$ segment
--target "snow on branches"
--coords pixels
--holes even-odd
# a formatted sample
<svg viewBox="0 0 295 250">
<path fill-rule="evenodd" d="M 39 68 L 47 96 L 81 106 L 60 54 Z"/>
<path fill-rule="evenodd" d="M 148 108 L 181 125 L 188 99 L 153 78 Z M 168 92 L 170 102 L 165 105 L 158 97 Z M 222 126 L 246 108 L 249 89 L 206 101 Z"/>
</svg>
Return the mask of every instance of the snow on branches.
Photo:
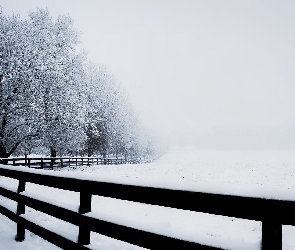
<svg viewBox="0 0 295 250">
<path fill-rule="evenodd" d="M 86 54 L 76 49 L 79 42 L 79 36 L 73 25 L 73 20 L 68 16 L 60 16 L 54 21 L 47 10 L 38 9 L 34 12 L 30 12 L 28 19 L 22 21 L 18 15 L 6 16 L 0 11 L 0 147 L 0 157 L 8 157 L 12 154 L 29 154 L 37 150 L 47 153 L 53 156 L 69 154 L 73 155 L 82 154 L 90 156 L 94 154 L 103 156 L 112 155 L 118 157 L 133 158 L 152 157 L 151 152 L 154 152 L 151 141 L 147 137 L 134 113 L 123 88 L 118 85 L 112 75 L 104 67 L 87 62 Z"/>
</svg>

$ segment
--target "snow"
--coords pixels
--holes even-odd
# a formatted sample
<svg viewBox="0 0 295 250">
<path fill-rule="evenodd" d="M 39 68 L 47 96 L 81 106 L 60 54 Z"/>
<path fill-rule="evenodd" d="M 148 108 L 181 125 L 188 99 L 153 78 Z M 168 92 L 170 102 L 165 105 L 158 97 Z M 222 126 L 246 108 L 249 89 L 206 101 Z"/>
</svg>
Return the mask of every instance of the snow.
<svg viewBox="0 0 295 250">
<path fill-rule="evenodd" d="M 162 187 L 177 189 L 263 197 L 280 199 L 295 200 L 295 150 L 254 151 L 211 151 L 191 149 L 182 150 L 176 149 L 171 151 L 158 160 L 150 164 L 116 165 L 81 166 L 76 169 L 67 167 L 58 171 L 29 169 L 24 167 L 7 166 L 4 168 L 68 177 L 72 177 L 110 182 Z M 260 249 L 261 239 L 261 222 L 194 212 L 156 206 L 98 196 L 93 196 L 92 203 L 92 212 L 86 214 L 89 216 L 136 228 L 220 247 L 230 249 Z M 39 198 L 78 212 L 79 193 L 28 183 L 24 194 L 31 197 Z M 24 243 L 15 243 L 14 238 L 16 231 L 15 223 L 0 215 L 1 224 L 0 229 L 0 245 L 7 247 L 1 249 L 56 249 L 51 244 L 28 232 Z M 77 227 L 27 207 L 25 217 L 72 240 L 77 240 L 78 232 Z M 90 249 L 140 249 L 139 247 L 118 241 L 92 232 Z M 283 226 L 283 250 L 295 249 L 295 228 L 290 226 Z M 0 177 L 0 186 L 8 186 L 12 189 L 16 187 L 18 182 L 9 178 Z M 13 212 L 16 208 L 16 203 L 1 197 L 1 204 L 6 203 Z"/>
</svg>

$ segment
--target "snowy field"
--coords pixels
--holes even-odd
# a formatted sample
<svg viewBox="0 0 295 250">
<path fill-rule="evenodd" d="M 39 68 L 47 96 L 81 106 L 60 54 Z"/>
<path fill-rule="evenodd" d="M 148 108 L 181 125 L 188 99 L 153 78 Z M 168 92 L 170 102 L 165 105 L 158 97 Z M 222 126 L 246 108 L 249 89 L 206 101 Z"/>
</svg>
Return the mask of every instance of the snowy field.
<svg viewBox="0 0 295 250">
<path fill-rule="evenodd" d="M 280 199 L 295 200 L 295 150 L 285 151 L 212 151 L 189 149 L 184 150 L 176 149 L 171 151 L 153 163 L 132 165 L 84 166 L 77 169 L 69 168 L 63 168 L 61 172 L 55 171 L 54 174 L 71 175 L 100 180 L 179 189 L 262 197 Z M 252 221 L 168 208 L 118 200 L 104 197 L 94 196 L 92 202 L 92 210 L 91 215 L 115 221 L 138 228 L 143 228 L 160 233 L 227 249 L 260 249 L 261 239 L 261 222 Z M 21 243 L 13 241 L 16 233 L 16 224 L 0 214 L 0 243 L 1 249 L 22 249 L 26 250 L 39 249 L 60 249 L 26 230 L 26 240 Z M 40 186 L 28 183 L 25 194 L 32 196 L 41 196 L 53 202 L 76 211 L 78 210 L 79 198 L 78 193 Z M 30 208 L 26 208 L 26 217 L 72 240 L 77 240 L 78 232 L 77 227 L 36 211 Z M 97 234 L 92 232 L 90 248 L 95 249 L 139 249 L 141 248 Z M 295 228 L 290 226 L 283 226 L 283 250 L 295 249 Z M 8 186 L 16 190 L 17 182 L 8 178 L 0 177 L 0 184 Z M 15 203 L 0 196 L 0 202 L 15 211 L 17 207 Z M 40 170 L 49 172 L 51 170 Z"/>
</svg>

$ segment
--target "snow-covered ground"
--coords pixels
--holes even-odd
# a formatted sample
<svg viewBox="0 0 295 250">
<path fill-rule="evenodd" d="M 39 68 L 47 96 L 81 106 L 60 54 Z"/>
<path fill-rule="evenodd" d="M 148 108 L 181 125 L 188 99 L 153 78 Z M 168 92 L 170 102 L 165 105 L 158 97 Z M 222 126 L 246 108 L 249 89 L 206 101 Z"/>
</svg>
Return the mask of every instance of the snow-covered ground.
<svg viewBox="0 0 295 250">
<path fill-rule="evenodd" d="M 133 183 L 144 185 L 218 193 L 236 194 L 240 195 L 295 200 L 295 150 L 259 151 L 211 151 L 191 149 L 182 150 L 176 149 L 171 151 L 155 162 L 148 164 L 99 166 L 81 167 L 77 169 L 63 168 L 60 173 L 55 170 L 54 174 L 74 175 L 80 178 L 87 178 L 126 183 Z M 168 208 L 118 200 L 104 197 L 93 196 L 91 216 L 97 216 L 139 228 L 145 228 L 157 232 L 186 239 L 192 239 L 197 242 L 204 243 L 228 249 L 260 249 L 261 239 L 261 222 L 252 221 Z M 0 214 L 0 243 L 1 249 L 59 249 L 27 231 L 25 241 L 21 243 L 13 241 L 16 231 L 16 224 Z M 32 184 L 27 184 L 26 195 L 37 195 L 77 211 L 79 202 L 79 197 L 78 193 L 45 187 Z M 78 235 L 78 227 L 51 217 L 30 208 L 26 208 L 26 217 L 75 241 Z M 135 246 L 92 233 L 91 238 L 91 249 L 141 249 Z M 287 250 L 295 249 L 295 228 L 290 226 L 283 226 L 283 249 Z M 0 184 L 16 188 L 17 182 L 8 178 L 0 177 Z M 15 211 L 16 204 L 0 196 L 1 202 Z M 39 170 L 48 173 L 51 170 Z"/>
</svg>

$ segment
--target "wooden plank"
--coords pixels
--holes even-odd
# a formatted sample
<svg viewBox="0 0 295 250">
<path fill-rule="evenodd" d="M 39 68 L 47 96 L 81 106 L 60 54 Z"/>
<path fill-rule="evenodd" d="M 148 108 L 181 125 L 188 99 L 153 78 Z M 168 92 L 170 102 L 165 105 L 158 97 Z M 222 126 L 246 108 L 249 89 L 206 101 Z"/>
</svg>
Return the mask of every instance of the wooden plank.
<svg viewBox="0 0 295 250">
<path fill-rule="evenodd" d="M 165 244 L 172 244 L 179 247 L 178 249 L 219 249 L 201 245 L 197 243 L 192 243 L 181 240 L 159 235 L 128 227 L 109 222 L 103 221 L 86 216 L 80 215 L 76 212 L 71 211 L 64 208 L 58 207 L 43 201 L 36 200 L 32 198 L 20 195 L 20 199 L 28 206 L 57 218 L 62 219 L 73 224 L 78 225 L 82 222 L 82 230 L 78 231 L 82 234 L 79 234 L 80 243 L 82 246 L 81 236 L 88 238 L 89 234 L 85 229 L 94 231 L 110 237 L 134 244 L 140 246 L 146 247 L 154 249 L 164 249 Z M 4 190 L 0 189 L 1 195 Z M 8 192 L 13 192 L 8 190 Z M 3 212 L 0 210 L 1 214 Z"/>
<path fill-rule="evenodd" d="M 19 222 L 25 226 L 25 228 L 42 238 L 55 245 L 63 249 L 68 250 L 90 250 L 86 246 L 82 246 L 77 244 L 77 243 L 70 240 L 45 228 L 38 225 L 22 217 L 17 218 L 17 222 Z"/>
<path fill-rule="evenodd" d="M 0 213 L 5 216 L 11 220 L 15 222 L 17 221 L 17 217 L 18 217 L 14 212 L 8 209 L 0 204 Z"/>
<path fill-rule="evenodd" d="M 40 200 L 32 198 L 22 194 L 18 194 L 10 190 L 5 189 L 4 187 L 0 187 L 0 194 L 10 199 L 16 201 L 18 200 L 22 201 L 25 205 L 52 216 L 70 223 L 79 226 L 81 223 L 81 215 L 76 212 L 78 211 L 73 211 L 62 207 L 56 206 L 45 201 Z"/>
<path fill-rule="evenodd" d="M 167 246 L 174 246 L 171 248 L 175 249 L 196 250 L 194 249 L 206 250 L 221 249 L 215 247 L 202 245 L 198 243 L 186 241 L 183 240 L 157 234 L 136 229 L 120 225 L 114 223 L 88 217 L 88 222 L 90 225 L 90 229 L 93 231 L 109 237 L 131 243 L 132 244 L 150 249 L 158 249 L 160 250 L 167 249 Z"/>
<path fill-rule="evenodd" d="M 6 190 L 2 187 L 0 187 L 0 192 L 3 196 L 17 200 L 18 198 L 27 205 L 35 209 L 55 217 L 71 223 L 77 225 L 81 225 L 81 216 L 76 212 L 63 208 L 55 206 L 49 203 L 31 198 L 14 192 L 9 190 Z M 76 243 L 69 240 L 48 230 L 33 223 L 21 217 L 19 217 L 11 211 L 4 207 L 0 205 L 0 213 L 4 215 L 18 224 L 22 226 L 22 228 L 18 227 L 17 230 L 22 229 L 27 229 L 39 236 L 55 245 L 60 247 L 64 249 L 89 249 L 86 247 L 80 246 Z M 16 241 L 21 241 L 25 238 L 16 237 Z"/>
<path fill-rule="evenodd" d="M 43 174 L 28 173 L 24 171 L 20 172 L 13 170 L 4 169 L 0 167 L 0 174 L 12 178 L 22 178 L 26 181 L 42 185 L 54 187 L 62 189 L 80 192 L 82 186 L 87 186 L 91 190 L 92 194 L 126 200 L 175 208 L 208 213 L 232 217 L 261 221 L 270 219 L 274 217 L 283 224 L 290 225 L 295 225 L 295 219 L 293 215 L 295 208 L 295 201 L 290 201 L 270 200 L 266 199 L 217 194 L 195 192 L 148 187 L 99 182 L 54 176 L 50 176 Z"/>
<path fill-rule="evenodd" d="M 86 223 L 89 224 L 89 228 L 93 231 L 110 237 L 134 244 L 139 246 L 146 247 L 152 249 L 164 249 L 168 244 L 177 247 L 174 249 L 207 249 L 205 250 L 214 249 L 220 249 L 212 247 L 201 245 L 197 243 L 189 242 L 165 236 L 163 236 L 148 232 L 145 232 L 141 230 L 131 228 L 113 223 L 100 220 L 85 216 L 83 216 Z M 70 248 L 66 248 L 65 244 L 61 245 L 60 243 L 56 244 L 55 240 L 53 239 L 48 230 L 41 235 L 37 233 L 36 234 L 54 244 L 65 249 L 72 249 Z M 0 205 L 0 213 L 15 221 L 17 221 L 16 215 L 12 212 L 5 208 Z M 23 223 L 27 228 L 34 233 L 36 232 L 31 227 L 27 227 L 27 223 Z M 74 249 L 78 249 L 74 247 L 71 243 L 71 247 Z M 34 228 L 38 227 L 40 226 L 35 225 Z M 49 240 L 47 237 L 49 234 Z M 85 247 L 84 249 L 89 249 Z"/>
</svg>

